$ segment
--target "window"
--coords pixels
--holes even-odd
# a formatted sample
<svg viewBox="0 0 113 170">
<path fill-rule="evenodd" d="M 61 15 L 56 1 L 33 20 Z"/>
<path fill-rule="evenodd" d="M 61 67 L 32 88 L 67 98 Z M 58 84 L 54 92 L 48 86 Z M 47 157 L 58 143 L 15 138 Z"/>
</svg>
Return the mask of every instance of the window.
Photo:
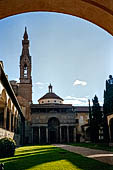
<svg viewBox="0 0 113 170">
<path fill-rule="evenodd" d="M 28 70 L 26 63 L 24 66 L 24 78 L 27 78 Z"/>
<path fill-rule="evenodd" d="M 53 101 L 56 102 L 56 100 Z"/>
<path fill-rule="evenodd" d="M 50 102 L 48 99 L 48 104 Z"/>
</svg>

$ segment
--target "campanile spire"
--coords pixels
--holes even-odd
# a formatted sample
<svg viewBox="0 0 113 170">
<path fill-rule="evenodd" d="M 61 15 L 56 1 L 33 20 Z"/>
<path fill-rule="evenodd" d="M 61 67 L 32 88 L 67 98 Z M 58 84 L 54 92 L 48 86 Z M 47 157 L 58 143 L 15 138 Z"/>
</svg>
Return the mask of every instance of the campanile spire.
<svg viewBox="0 0 113 170">
<path fill-rule="evenodd" d="M 23 36 L 22 45 L 22 55 L 20 56 L 22 56 L 26 55 L 31 63 L 31 57 L 29 53 L 29 42 L 28 38 L 27 27 L 25 27 L 25 31 Z"/>
<path fill-rule="evenodd" d="M 22 83 L 26 83 L 24 84 L 29 83 L 33 82 L 32 81 L 31 72 L 31 57 L 29 53 L 29 42 L 28 38 L 27 27 L 25 27 L 25 29 L 22 42 L 22 53 L 20 57 L 20 82 Z"/>
<path fill-rule="evenodd" d="M 32 65 L 31 61 L 31 57 L 29 53 L 29 42 L 28 38 L 27 27 L 25 27 L 25 29 L 22 42 L 22 52 L 20 58 L 20 77 L 19 92 L 20 96 L 21 96 L 28 100 L 28 102 L 32 102 L 32 82 L 31 69 Z"/>
<path fill-rule="evenodd" d="M 28 40 L 27 27 L 25 27 L 25 28 L 24 37 L 23 35 L 24 40 Z"/>
</svg>

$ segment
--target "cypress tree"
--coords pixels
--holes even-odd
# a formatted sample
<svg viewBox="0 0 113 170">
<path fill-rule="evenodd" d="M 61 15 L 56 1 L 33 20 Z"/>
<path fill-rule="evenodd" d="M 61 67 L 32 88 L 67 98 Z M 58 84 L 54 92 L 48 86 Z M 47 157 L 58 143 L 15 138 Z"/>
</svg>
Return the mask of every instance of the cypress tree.
<svg viewBox="0 0 113 170">
<path fill-rule="evenodd" d="M 99 104 L 97 96 L 95 95 L 94 99 L 92 100 L 93 104 L 90 115 L 90 122 L 91 136 L 91 141 L 95 143 L 99 142 L 99 132 L 100 128 L 102 125 L 103 118 L 101 108 Z"/>
</svg>

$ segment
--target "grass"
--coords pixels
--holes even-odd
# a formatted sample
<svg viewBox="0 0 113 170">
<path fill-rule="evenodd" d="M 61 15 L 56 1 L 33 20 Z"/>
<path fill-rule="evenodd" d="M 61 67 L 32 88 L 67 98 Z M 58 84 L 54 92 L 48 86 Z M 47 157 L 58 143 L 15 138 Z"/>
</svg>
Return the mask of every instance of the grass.
<svg viewBox="0 0 113 170">
<path fill-rule="evenodd" d="M 70 145 L 74 146 L 78 146 L 83 147 L 94 149 L 104 150 L 113 152 L 113 145 L 112 147 L 107 145 L 108 144 L 100 143 L 71 143 Z"/>
<path fill-rule="evenodd" d="M 81 155 L 69 152 L 51 145 L 46 145 L 44 146 L 31 146 L 21 147 L 17 149 L 16 150 L 15 156 L 13 157 L 8 158 L 0 159 L 0 162 L 4 162 L 5 166 L 5 170 L 113 170 L 113 166 L 105 164 L 95 160 L 81 156 Z"/>
</svg>

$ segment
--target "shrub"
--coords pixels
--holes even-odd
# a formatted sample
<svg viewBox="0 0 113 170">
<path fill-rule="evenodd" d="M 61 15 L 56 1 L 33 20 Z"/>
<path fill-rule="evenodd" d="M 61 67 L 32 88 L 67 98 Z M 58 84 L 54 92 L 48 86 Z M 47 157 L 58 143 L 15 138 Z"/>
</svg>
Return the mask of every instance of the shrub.
<svg viewBox="0 0 113 170">
<path fill-rule="evenodd" d="M 0 139 L 0 156 L 1 158 L 6 157 L 10 157 L 14 156 L 16 144 L 14 140 L 10 138 L 4 138 Z"/>
</svg>

